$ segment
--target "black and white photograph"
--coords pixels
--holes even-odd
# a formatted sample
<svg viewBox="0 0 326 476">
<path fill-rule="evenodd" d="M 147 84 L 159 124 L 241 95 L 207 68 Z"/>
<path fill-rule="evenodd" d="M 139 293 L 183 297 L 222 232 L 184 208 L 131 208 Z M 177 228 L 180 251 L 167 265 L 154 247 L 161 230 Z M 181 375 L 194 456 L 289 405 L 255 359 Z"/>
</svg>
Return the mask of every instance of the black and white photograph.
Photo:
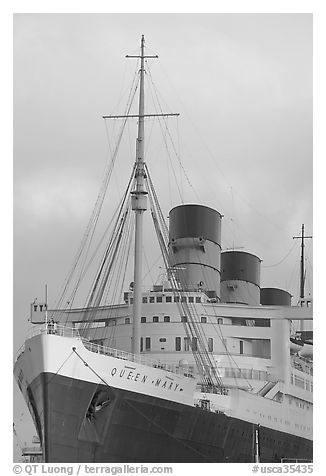
<svg viewBox="0 0 326 476">
<path fill-rule="evenodd" d="M 175 463 L 252 463 L 258 472 L 259 465 L 294 464 L 304 472 L 312 472 L 313 449 L 313 13 L 14 13 L 13 19 L 13 463 L 88 464 L 154 465 L 163 472 Z"/>
</svg>

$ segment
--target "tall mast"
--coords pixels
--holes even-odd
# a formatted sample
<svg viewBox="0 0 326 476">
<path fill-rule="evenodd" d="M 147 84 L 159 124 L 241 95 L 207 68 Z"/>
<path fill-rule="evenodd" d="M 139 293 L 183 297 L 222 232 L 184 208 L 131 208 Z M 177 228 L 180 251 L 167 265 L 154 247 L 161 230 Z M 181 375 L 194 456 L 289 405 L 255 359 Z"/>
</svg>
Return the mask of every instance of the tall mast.
<svg viewBox="0 0 326 476">
<path fill-rule="evenodd" d="M 141 58 L 140 75 L 139 105 L 138 135 L 136 141 L 136 169 L 135 174 L 136 184 L 135 189 L 132 193 L 132 209 L 135 213 L 135 242 L 134 265 L 133 323 L 132 351 L 135 355 L 140 353 L 140 330 L 142 291 L 141 287 L 142 277 L 142 256 L 143 234 L 143 215 L 147 208 L 147 193 L 144 187 L 145 172 L 144 169 L 144 107 L 145 103 L 144 92 L 144 35 L 142 35 L 141 42 L 141 49 L 140 60 Z"/>
<path fill-rule="evenodd" d="M 305 276 L 304 255 L 304 246 L 305 248 L 304 240 L 307 239 L 312 238 L 312 236 L 305 236 L 304 233 L 304 224 L 302 224 L 301 231 L 301 236 L 296 236 L 292 238 L 295 239 L 301 239 L 301 252 L 300 273 L 300 296 L 301 306 L 302 304 L 302 300 L 304 300 L 305 296 Z"/>
<path fill-rule="evenodd" d="M 133 318 L 132 353 L 136 354 L 140 354 L 140 331 L 142 296 L 142 257 L 143 235 L 143 215 L 147 208 L 147 192 L 145 189 L 145 180 L 144 143 L 144 119 L 147 117 L 157 117 L 178 116 L 178 113 L 145 114 L 145 105 L 144 82 L 145 71 L 144 60 L 147 58 L 158 58 L 158 55 L 144 55 L 145 42 L 144 35 L 141 36 L 140 55 L 126 55 L 127 58 L 140 58 L 141 62 L 139 71 L 140 77 L 138 115 L 133 114 L 127 115 L 110 115 L 103 116 L 104 119 L 113 118 L 133 118 L 138 117 L 138 132 L 136 142 L 136 164 L 135 177 L 136 181 L 135 188 L 132 192 L 131 203 L 132 209 L 135 213 L 135 242 L 134 265 Z"/>
</svg>

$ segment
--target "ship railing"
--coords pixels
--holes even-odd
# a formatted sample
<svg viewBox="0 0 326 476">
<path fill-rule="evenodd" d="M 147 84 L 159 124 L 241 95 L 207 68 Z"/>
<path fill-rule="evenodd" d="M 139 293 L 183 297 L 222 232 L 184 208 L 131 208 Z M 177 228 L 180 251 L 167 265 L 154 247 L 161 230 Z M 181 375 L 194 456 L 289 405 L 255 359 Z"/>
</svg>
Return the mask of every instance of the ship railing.
<svg viewBox="0 0 326 476">
<path fill-rule="evenodd" d="M 292 356 L 291 361 L 291 366 L 295 369 L 310 375 L 313 375 L 313 366 L 312 362 L 307 359 L 303 357 Z"/>
<path fill-rule="evenodd" d="M 24 456 L 31 455 L 35 455 L 42 456 L 43 453 L 41 448 L 39 447 L 24 447 L 22 450 L 22 452 Z"/>
<path fill-rule="evenodd" d="M 50 334 L 65 337 L 73 337 L 81 340 L 85 348 L 90 351 L 96 353 L 109 356 L 123 360 L 130 361 L 143 365 L 164 370 L 189 377 L 195 378 L 193 372 L 189 369 L 185 369 L 185 367 L 172 363 L 166 363 L 140 355 L 136 355 L 128 352 L 112 348 L 95 343 L 80 334 L 79 329 L 57 324 L 50 326 L 49 323 L 35 326 L 28 331 L 27 338 L 28 339 L 40 334 Z M 16 361 L 25 348 L 25 343 L 16 353 L 17 356 L 15 360 Z"/>
<path fill-rule="evenodd" d="M 88 339 L 82 338 L 83 345 L 89 351 L 123 360 L 130 361 L 143 365 L 175 373 L 184 375 L 190 377 L 194 377 L 193 373 L 187 370 L 187 371 L 181 366 L 171 363 L 164 363 L 158 360 L 148 358 L 141 355 L 137 355 L 124 351 L 112 348 L 105 346 L 92 342 Z"/>
<path fill-rule="evenodd" d="M 219 395 L 228 396 L 230 388 L 220 386 L 216 385 L 209 385 L 205 383 L 201 382 L 199 382 L 196 387 L 199 392 L 206 394 L 217 394 Z"/>
<path fill-rule="evenodd" d="M 57 324 L 44 323 L 33 327 L 27 333 L 26 339 L 29 339 L 37 335 L 42 334 L 51 334 L 66 337 L 70 337 L 81 338 L 80 334 L 78 329 Z"/>
<path fill-rule="evenodd" d="M 73 337 L 81 339 L 81 337 L 78 329 L 56 324 L 54 326 L 43 323 L 45 324 L 36 325 L 29 329 L 26 336 L 26 340 L 41 334 L 54 334 L 59 336 L 68 337 Z M 16 362 L 21 354 L 25 351 L 25 342 L 17 351 L 15 355 L 14 362 Z"/>
</svg>

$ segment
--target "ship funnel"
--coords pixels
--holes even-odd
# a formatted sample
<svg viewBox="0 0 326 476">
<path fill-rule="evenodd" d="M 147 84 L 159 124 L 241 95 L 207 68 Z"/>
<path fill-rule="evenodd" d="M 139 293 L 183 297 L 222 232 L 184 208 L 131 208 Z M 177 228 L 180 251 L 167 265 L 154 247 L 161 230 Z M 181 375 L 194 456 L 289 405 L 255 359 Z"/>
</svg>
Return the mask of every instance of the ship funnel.
<svg viewBox="0 0 326 476">
<path fill-rule="evenodd" d="M 287 306 L 291 306 L 291 299 L 292 297 L 290 293 L 282 289 L 276 288 L 262 288 L 260 294 L 260 303 L 263 305 L 268 305 Z"/>
<path fill-rule="evenodd" d="M 201 289 L 207 293 L 209 297 L 220 298 L 220 279 L 221 227 L 221 214 L 217 211 L 203 205 L 180 205 L 171 210 L 169 216 L 169 252 L 172 269 L 175 268 L 175 275 L 182 289 L 188 291 L 195 291 Z"/>
<path fill-rule="evenodd" d="M 237 251 L 226 251 L 221 254 L 221 301 L 227 303 L 234 303 L 252 305 L 260 305 L 260 266 L 261 260 L 256 256 L 247 252 Z"/>
</svg>

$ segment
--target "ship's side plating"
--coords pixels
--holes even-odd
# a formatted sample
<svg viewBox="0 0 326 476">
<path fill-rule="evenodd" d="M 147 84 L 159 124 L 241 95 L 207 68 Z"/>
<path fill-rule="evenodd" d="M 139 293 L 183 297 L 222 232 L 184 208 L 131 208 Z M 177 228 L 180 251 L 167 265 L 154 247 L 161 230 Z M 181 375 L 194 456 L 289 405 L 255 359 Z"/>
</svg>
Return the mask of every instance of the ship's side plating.
<svg viewBox="0 0 326 476">
<path fill-rule="evenodd" d="M 33 415 L 43 447 L 45 461 L 51 462 L 252 462 L 253 423 L 217 410 L 213 412 L 203 405 L 194 406 L 194 381 L 154 367 L 147 367 L 131 361 L 90 352 L 79 339 L 42 334 L 34 337 L 26 342 L 25 351 L 18 357 L 15 367 L 15 374 Z M 260 432 L 261 462 L 275 462 L 283 458 L 312 459 L 312 441 L 304 438 L 261 425 Z"/>
</svg>

